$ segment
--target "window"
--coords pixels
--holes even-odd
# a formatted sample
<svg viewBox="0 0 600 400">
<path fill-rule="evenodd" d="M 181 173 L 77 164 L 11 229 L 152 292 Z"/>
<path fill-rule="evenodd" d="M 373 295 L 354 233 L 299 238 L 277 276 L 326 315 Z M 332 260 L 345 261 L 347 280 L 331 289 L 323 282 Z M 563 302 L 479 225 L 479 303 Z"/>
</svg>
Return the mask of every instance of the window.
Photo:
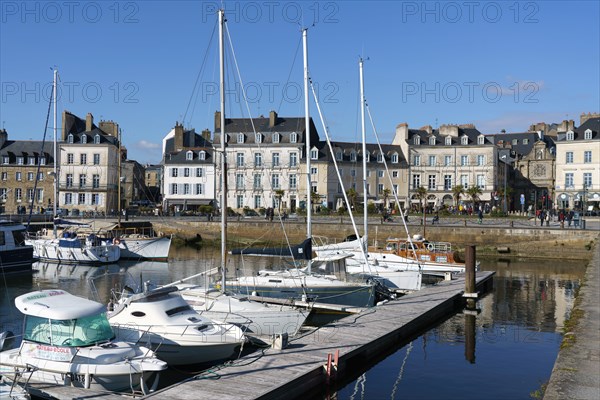
<svg viewBox="0 0 600 400">
<path fill-rule="evenodd" d="M 397 195 L 398 191 L 398 186 L 399 185 L 395 184 L 393 186 L 393 194 L 396 195 Z"/>
<path fill-rule="evenodd" d="M 96 134 L 94 138 L 94 144 L 100 144 L 101 138 L 99 134 Z"/>
<path fill-rule="evenodd" d="M 195 184 L 195 193 L 196 195 L 200 195 L 204 194 L 204 185 L 202 183 L 199 183 Z"/>
<path fill-rule="evenodd" d="M 529 139 L 528 138 L 524 138 L 522 142 L 524 144 L 522 145 L 527 145 L 529 143 Z"/>
<path fill-rule="evenodd" d="M 46 165 L 46 157 L 42 157 L 44 156 L 40 157 L 40 162 L 39 160 L 40 165 Z"/>
<path fill-rule="evenodd" d="M 416 145 L 420 145 L 420 138 L 419 136 L 415 136 L 413 139 L 413 144 Z"/>
<path fill-rule="evenodd" d="M 262 154 L 258 152 L 256 153 L 254 153 L 254 163 L 255 167 L 261 167 L 262 165 Z"/>
<path fill-rule="evenodd" d="M 99 205 L 100 203 L 100 194 L 92 194 L 91 199 L 92 205 Z"/>
<path fill-rule="evenodd" d="M 587 140 L 591 140 L 592 138 L 592 133 L 591 129 L 587 129 L 584 133 L 584 139 Z"/>
<path fill-rule="evenodd" d="M 197 168 L 196 169 L 196 177 L 203 177 L 203 168 L 199 168 L 201 167 Z"/>
<path fill-rule="evenodd" d="M 336 160 L 340 161 L 343 160 L 343 155 L 342 151 L 337 151 L 336 154 Z"/>
<path fill-rule="evenodd" d="M 477 187 L 483 190 L 485 189 L 485 175 L 480 174 L 476 176 L 477 183 Z"/>
<path fill-rule="evenodd" d="M 24 158 L 23 156 L 19 156 L 15 159 L 17 160 L 17 165 L 23 165 L 24 163 Z"/>
<path fill-rule="evenodd" d="M 569 141 L 573 141 L 574 139 L 574 132 L 572 131 L 568 131 L 566 134 L 566 140 Z"/>
<path fill-rule="evenodd" d="M 244 153 L 237 153 L 236 156 L 236 163 L 237 167 L 241 167 L 244 166 Z"/>
<path fill-rule="evenodd" d="M 236 198 L 236 206 L 238 209 L 243 208 L 244 204 L 244 196 L 242 195 L 237 195 Z"/>
<path fill-rule="evenodd" d="M 311 167 L 311 175 L 316 175 L 317 173 L 317 168 L 313 167 Z"/>
<path fill-rule="evenodd" d="M 75 141 L 74 140 L 73 134 L 69 134 L 67 138 L 67 142 L 70 144 L 71 144 Z"/>
<path fill-rule="evenodd" d="M 29 156 L 28 159 L 28 165 L 35 165 L 35 157 L 33 156 Z"/>
<path fill-rule="evenodd" d="M 85 193 L 80 193 L 78 196 L 78 204 L 85 204 L 86 202 Z"/>
<path fill-rule="evenodd" d="M 9 164 L 10 160 L 9 156 L 2 156 L 2 163 L 5 164 Z"/>
<path fill-rule="evenodd" d="M 178 177 L 178 168 L 171 168 L 171 177 Z"/>
<path fill-rule="evenodd" d="M 446 136 L 445 139 L 445 145 L 452 145 L 452 138 L 450 136 Z"/>
<path fill-rule="evenodd" d="M 72 203 L 72 193 L 66 193 L 64 198 L 65 200 L 65 204 L 71 205 Z"/>
<path fill-rule="evenodd" d="M 384 159 L 383 154 L 379 153 L 377 156 L 377 162 L 379 163 L 383 163 Z"/>
<path fill-rule="evenodd" d="M 573 188 L 574 186 L 574 174 L 572 173 L 565 173 L 565 188 Z"/>
<path fill-rule="evenodd" d="M 415 189 L 421 186 L 421 175 L 417 174 L 414 174 L 413 177 L 413 189 Z"/>
<path fill-rule="evenodd" d="M 202 161 L 206 160 L 206 152 L 204 151 L 200 151 L 199 154 L 199 160 L 203 160 Z"/>
<path fill-rule="evenodd" d="M 318 150 L 316 149 L 312 149 L 310 154 L 311 160 L 317 160 L 318 158 Z"/>
<path fill-rule="evenodd" d="M 1 179 L 4 181 L 6 181 L 8 178 L 7 179 L 8 173 L 6 172 L 2 172 L 1 175 Z"/>
<path fill-rule="evenodd" d="M 428 178 L 428 189 L 431 190 L 436 190 L 436 175 L 429 175 Z"/>
<path fill-rule="evenodd" d="M 80 154 L 80 164 L 82 165 L 86 165 L 87 163 L 87 154 L 83 153 L 85 154 Z"/>
<path fill-rule="evenodd" d="M 461 145 L 468 145 L 468 138 L 467 136 L 463 136 L 462 138 L 461 136 Z"/>
<path fill-rule="evenodd" d="M 448 155 L 445 155 L 444 158 L 444 166 L 450 166 L 452 161 L 452 156 Z"/>
<path fill-rule="evenodd" d="M 366 162 L 369 162 L 370 160 L 370 153 L 367 151 L 365 154 Z"/>
<path fill-rule="evenodd" d="M 279 166 L 279 160 L 280 154 L 276 152 L 272 154 L 272 166 Z"/>
<path fill-rule="evenodd" d="M 452 175 L 444 175 L 444 190 L 447 191 L 451 190 L 452 188 Z"/>
<path fill-rule="evenodd" d="M 337 183 L 337 193 L 342 193 L 342 187 L 340 183 Z"/>
<path fill-rule="evenodd" d="M 378 184 L 378 194 L 382 194 L 384 189 L 384 185 L 382 184 Z"/>
<path fill-rule="evenodd" d="M 262 175 L 260 174 L 254 174 L 253 177 L 253 187 L 256 191 L 256 189 L 261 189 L 262 187 Z"/>
<path fill-rule="evenodd" d="M 74 157 L 73 153 L 68 153 L 67 156 L 67 164 L 74 164 Z"/>
<path fill-rule="evenodd" d="M 384 172 L 383 170 L 379 170 L 377 171 L 378 175 L 379 178 L 383 178 L 384 176 Z"/>
<path fill-rule="evenodd" d="M 462 155 L 461 158 L 461 166 L 468 166 L 468 155 Z"/>
<path fill-rule="evenodd" d="M 15 177 L 15 178 L 17 181 L 21 181 L 22 179 L 22 173 L 20 172 L 16 172 Z"/>
<path fill-rule="evenodd" d="M 341 176 L 345 175 L 343 173 L 343 169 L 340 168 L 339 171 L 339 175 Z"/>
<path fill-rule="evenodd" d="M 370 177 L 371 175 L 371 171 L 369 170 L 367 170 L 367 177 Z"/>
<path fill-rule="evenodd" d="M 565 162 L 568 164 L 574 163 L 573 162 L 573 152 L 569 152 L 571 151 L 567 152 L 566 153 L 566 158 Z"/>
<path fill-rule="evenodd" d="M 237 173 L 236 176 L 236 189 L 244 189 L 244 175 L 240 173 Z"/>
<path fill-rule="evenodd" d="M 254 208 L 261 208 L 261 196 L 259 195 L 255 195 L 254 198 Z"/>
<path fill-rule="evenodd" d="M 356 171 L 355 169 L 351 169 L 350 172 L 350 176 L 355 177 L 356 175 Z"/>
<path fill-rule="evenodd" d="M 38 202 L 42 203 L 44 199 L 43 198 L 44 190 L 41 188 L 36 189 L 37 195 L 36 197 Z"/>
<path fill-rule="evenodd" d="M 584 154 L 584 163 L 591 163 L 592 161 L 592 151 L 585 151 Z"/>
<path fill-rule="evenodd" d="M 478 166 L 482 166 L 485 165 L 485 156 L 483 155 L 477 155 L 477 164 Z"/>
<path fill-rule="evenodd" d="M 295 174 L 290 174 L 289 177 L 289 188 L 290 190 L 294 190 L 297 189 L 297 178 Z"/>
<path fill-rule="evenodd" d="M 290 143 L 297 143 L 297 134 L 296 132 L 292 132 L 290 135 Z"/>
<path fill-rule="evenodd" d="M 392 177 L 394 178 L 398 178 L 399 174 L 399 171 L 395 170 L 396 171 L 392 171 Z"/>
<path fill-rule="evenodd" d="M 27 180 L 29 181 L 33 181 L 34 179 L 34 173 L 32 172 L 28 172 L 27 175 Z"/>
<path fill-rule="evenodd" d="M 429 139 L 429 145 L 434 146 L 436 144 L 436 140 L 435 136 L 431 136 Z"/>
<path fill-rule="evenodd" d="M 355 151 L 352 151 L 350 155 L 350 161 L 352 162 L 356 162 L 357 160 L 357 155 Z"/>
<path fill-rule="evenodd" d="M 187 153 L 186 151 L 186 160 L 191 161 L 189 160 L 193 160 L 193 153 L 192 151 L 188 151 Z"/>
<path fill-rule="evenodd" d="M 96 153 L 94 153 L 93 156 L 93 165 L 100 165 L 100 154 Z"/>
<path fill-rule="evenodd" d="M 413 158 L 413 166 L 420 166 L 420 162 L 421 156 L 419 155 L 414 155 Z"/>
<path fill-rule="evenodd" d="M 583 174 L 583 184 L 585 188 L 590 188 L 592 185 L 592 173 L 587 172 Z"/>
<path fill-rule="evenodd" d="M 185 195 L 189 195 L 190 193 L 190 185 L 188 183 L 184 183 L 183 188 L 183 194 Z"/>
<path fill-rule="evenodd" d="M 429 166 L 436 166 L 436 156 L 434 155 L 430 155 L 429 158 Z"/>
<path fill-rule="evenodd" d="M 100 175 L 98 174 L 94 174 L 92 180 L 92 187 L 96 189 L 100 187 Z"/>
<path fill-rule="evenodd" d="M 178 193 L 178 187 L 176 183 L 172 183 L 170 187 L 170 194 L 175 195 Z"/>
<path fill-rule="evenodd" d="M 34 190 L 32 188 L 28 188 L 27 191 L 27 192 L 26 196 L 28 201 L 32 201 L 33 200 Z"/>
<path fill-rule="evenodd" d="M 85 134 L 81 136 L 81 142 L 82 144 L 86 144 L 87 142 L 87 134 L 86 136 Z"/>
<path fill-rule="evenodd" d="M 398 163 L 399 158 L 397 153 L 393 153 L 391 159 L 391 163 L 396 164 Z"/>
<path fill-rule="evenodd" d="M 298 155 L 296 152 L 292 152 L 291 154 L 290 152 L 290 167 L 296 167 L 298 163 Z"/>
<path fill-rule="evenodd" d="M 86 186 L 86 180 L 87 178 L 85 174 L 80 174 L 79 177 L 79 187 L 81 188 L 85 188 Z"/>
<path fill-rule="evenodd" d="M 44 174 L 45 173 L 41 172 L 39 173 L 38 174 L 38 181 L 43 181 L 44 179 Z"/>
<path fill-rule="evenodd" d="M 279 189 L 280 187 L 279 178 L 279 174 L 273 174 L 272 177 L 272 188 L 275 189 Z"/>
<path fill-rule="evenodd" d="M 66 187 L 69 188 L 73 187 L 73 174 L 67 174 L 66 177 Z"/>
<path fill-rule="evenodd" d="M 262 134 L 258 133 L 256 133 L 255 136 L 255 142 L 259 144 L 262 143 Z"/>
<path fill-rule="evenodd" d="M 272 138 L 272 142 L 275 143 L 279 143 L 280 141 L 280 137 L 279 133 L 273 133 Z"/>
<path fill-rule="evenodd" d="M 189 177 L 190 175 L 190 168 L 187 168 L 187 167 L 183 169 L 184 175 L 184 177 Z"/>
<path fill-rule="evenodd" d="M 477 140 L 477 144 L 479 145 L 483 145 L 485 141 L 485 137 L 483 136 L 478 136 Z"/>
<path fill-rule="evenodd" d="M 464 174 L 460 176 L 460 184 L 463 188 L 467 189 L 469 185 L 468 175 Z"/>
<path fill-rule="evenodd" d="M 370 185 L 371 184 L 367 184 L 366 188 L 367 190 L 367 194 L 369 195 L 371 194 Z"/>
<path fill-rule="evenodd" d="M 15 191 L 15 198 L 17 201 L 21 201 L 22 199 L 22 189 L 20 188 L 15 188 L 14 193 Z"/>
<path fill-rule="evenodd" d="M 237 143 L 244 143 L 244 134 L 242 133 L 238 133 L 237 138 Z"/>
</svg>

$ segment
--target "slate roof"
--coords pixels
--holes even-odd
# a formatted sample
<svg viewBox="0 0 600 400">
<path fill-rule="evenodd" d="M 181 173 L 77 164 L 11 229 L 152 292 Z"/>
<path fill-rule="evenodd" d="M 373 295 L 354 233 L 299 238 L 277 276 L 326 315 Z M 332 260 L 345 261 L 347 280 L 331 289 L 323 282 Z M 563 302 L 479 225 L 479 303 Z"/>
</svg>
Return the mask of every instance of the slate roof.
<svg viewBox="0 0 600 400">
<path fill-rule="evenodd" d="M 414 136 L 420 136 L 420 144 L 417 146 L 430 146 L 429 141 L 431 136 L 435 137 L 435 145 L 445 145 L 445 142 L 447 135 L 440 135 L 439 129 L 433 129 L 431 135 L 428 131 L 419 129 L 408 129 L 408 139 L 410 145 L 414 145 Z M 475 128 L 466 128 L 458 127 L 458 136 L 451 136 L 452 145 L 461 145 L 461 138 L 466 135 L 468 138 L 468 145 L 477 144 L 477 139 L 482 133 Z M 492 141 L 487 136 L 483 136 L 486 138 L 484 144 L 492 144 Z"/>
<path fill-rule="evenodd" d="M 600 118 L 596 117 L 597 118 L 591 118 L 586 121 L 580 126 L 573 130 L 574 134 L 574 140 L 585 140 L 584 132 L 589 128 L 592 132 L 592 140 L 600 140 Z M 557 142 L 566 141 L 566 132 L 560 132 L 557 136 Z"/>
<path fill-rule="evenodd" d="M 305 138 L 304 134 L 305 126 L 305 117 L 297 117 L 287 118 L 278 116 L 274 127 L 269 127 L 270 118 L 266 117 L 252 118 L 234 118 L 225 120 L 225 133 L 229 136 L 228 145 L 246 145 L 259 146 L 256 142 L 252 123 L 253 121 L 255 131 L 262 134 L 262 144 L 277 145 L 290 145 L 290 134 L 294 132 L 298 135 L 296 144 L 301 144 L 305 143 Z M 311 117 L 310 121 L 311 143 L 317 143 L 319 139 L 317 130 Z M 215 147 L 220 146 L 220 129 L 215 129 L 214 140 Z M 237 142 L 237 134 L 242 133 L 245 135 L 244 144 Z M 272 138 L 274 133 L 280 133 L 279 143 L 273 143 Z"/>
<path fill-rule="evenodd" d="M 183 148 L 211 148 L 212 146 L 211 142 L 202 137 L 200 134 L 196 133 L 194 129 L 189 130 L 184 130 L 183 135 Z M 171 137 L 172 138 L 167 139 L 165 145 L 165 153 L 175 153 L 176 151 L 174 146 L 175 138 Z"/>
<path fill-rule="evenodd" d="M 27 164 L 27 157 L 32 156 L 39 157 L 41 152 L 46 158 L 46 165 L 51 165 L 54 163 L 53 158 L 54 146 L 52 141 L 45 141 L 44 145 L 42 150 L 42 141 L 21 141 L 7 140 L 0 150 L 0 157 L 8 155 L 10 164 L 16 163 L 16 157 L 21 156 L 25 157 L 24 164 Z"/>
<path fill-rule="evenodd" d="M 342 151 L 342 160 L 337 160 L 343 162 L 362 163 L 363 156 L 362 151 L 362 143 L 348 142 L 336 142 L 332 142 L 332 147 L 335 154 L 340 150 Z M 398 165 L 406 161 L 399 145 L 382 144 L 381 148 L 388 166 L 393 165 Z M 325 161 L 327 162 L 334 161 L 326 141 L 320 141 L 312 147 L 316 147 L 319 151 L 318 155 L 318 159 L 312 161 Z M 377 162 L 377 156 L 380 150 L 378 144 L 366 144 L 366 148 L 370 155 L 368 164 L 383 164 Z M 398 164 L 391 164 L 391 158 L 394 153 L 398 153 Z M 356 153 L 356 161 L 351 161 L 351 155 L 353 151 Z"/>
<path fill-rule="evenodd" d="M 188 164 L 191 165 L 212 164 L 214 163 L 213 156 L 213 152 L 212 148 L 197 148 L 193 149 L 187 149 L 170 153 L 166 153 L 164 159 L 164 165 L 174 165 L 172 164 L 184 165 Z M 201 151 L 205 151 L 205 159 L 203 160 L 200 159 L 199 154 Z M 192 159 L 190 160 L 187 159 L 187 155 L 188 151 L 192 151 Z"/>
</svg>

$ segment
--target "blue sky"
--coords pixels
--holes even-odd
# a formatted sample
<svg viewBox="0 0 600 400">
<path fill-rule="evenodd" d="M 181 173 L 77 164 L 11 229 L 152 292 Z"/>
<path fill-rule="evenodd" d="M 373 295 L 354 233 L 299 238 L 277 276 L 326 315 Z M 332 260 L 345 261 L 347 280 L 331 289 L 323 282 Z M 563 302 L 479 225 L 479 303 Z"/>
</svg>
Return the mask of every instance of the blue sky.
<svg viewBox="0 0 600 400">
<path fill-rule="evenodd" d="M 58 66 L 62 82 L 59 110 L 65 109 L 83 117 L 90 111 L 96 118 L 118 121 L 131 159 L 152 163 L 160 161 L 160 141 L 178 120 L 195 129 L 213 128 L 214 111 L 218 109 L 218 65 L 216 33 L 211 43 L 211 35 L 216 26 L 216 9 L 224 4 L 228 27 L 253 117 L 275 110 L 282 116 L 303 116 L 302 79 L 301 26 L 309 27 L 309 66 L 333 140 L 360 140 L 358 58 L 365 57 L 365 91 L 382 143 L 390 142 L 396 125 L 404 121 L 415 128 L 427 125 L 474 123 L 482 133 L 524 132 L 531 123 L 574 119 L 578 125 L 581 112 L 600 112 L 599 1 L 568 1 L 378 2 L 356 1 L 291 2 L 279 1 L 220 2 L 168 1 L 25 2 L 1 0 L 0 5 L 0 125 L 8 131 L 10 139 L 42 139 L 52 75 L 51 66 Z M 248 117 L 236 74 L 231 66 L 228 73 L 227 115 L 231 117 Z M 311 114 L 321 128 L 312 98 Z M 200 70 L 198 90 L 191 94 Z"/>
</svg>

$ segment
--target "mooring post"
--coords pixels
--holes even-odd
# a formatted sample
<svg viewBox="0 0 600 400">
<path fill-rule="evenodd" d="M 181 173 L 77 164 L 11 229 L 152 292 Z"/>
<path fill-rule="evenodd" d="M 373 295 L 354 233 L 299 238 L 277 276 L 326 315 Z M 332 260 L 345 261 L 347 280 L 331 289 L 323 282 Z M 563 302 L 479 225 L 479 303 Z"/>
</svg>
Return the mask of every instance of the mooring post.
<svg viewBox="0 0 600 400">
<path fill-rule="evenodd" d="M 465 248 L 465 291 L 463 297 L 467 298 L 467 309 L 475 310 L 475 302 L 478 296 L 476 292 L 475 277 L 476 255 L 476 249 L 475 245 L 467 245 Z"/>
</svg>

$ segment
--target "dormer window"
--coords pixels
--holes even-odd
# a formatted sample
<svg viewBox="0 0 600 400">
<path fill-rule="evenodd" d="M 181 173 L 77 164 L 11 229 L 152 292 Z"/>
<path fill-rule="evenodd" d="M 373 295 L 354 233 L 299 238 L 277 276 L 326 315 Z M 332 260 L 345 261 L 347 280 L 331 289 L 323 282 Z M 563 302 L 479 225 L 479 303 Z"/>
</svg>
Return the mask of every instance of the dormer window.
<svg viewBox="0 0 600 400">
<path fill-rule="evenodd" d="M 512 145 L 518 145 L 518 139 L 513 139 L 512 141 Z"/>
<path fill-rule="evenodd" d="M 10 163 L 10 159 L 9 156 L 5 155 L 6 156 L 2 156 L 2 163 L 4 164 L 8 164 Z"/>
<path fill-rule="evenodd" d="M 310 153 L 310 156 L 311 160 L 317 160 L 318 158 L 318 150 L 316 149 L 312 149 Z"/>
<path fill-rule="evenodd" d="M 356 162 L 357 160 L 357 155 L 355 151 L 353 150 L 350 155 L 350 161 L 352 162 Z"/>
<path fill-rule="evenodd" d="M 592 133 L 591 129 L 587 129 L 584 133 L 584 139 L 587 140 L 591 140 L 592 138 Z"/>
<path fill-rule="evenodd" d="M 468 138 L 467 136 L 463 136 L 462 138 L 461 136 L 461 145 L 468 145 Z"/>
<path fill-rule="evenodd" d="M 342 151 L 337 151 L 336 154 L 336 160 L 341 161 L 343 160 L 343 155 Z"/>
<path fill-rule="evenodd" d="M 568 131 L 566 134 L 566 140 L 569 141 L 573 141 L 574 139 L 574 132 L 572 131 Z"/>
<path fill-rule="evenodd" d="M 524 138 L 523 140 L 523 144 L 526 145 L 529 143 L 529 139 L 528 138 Z"/>
<path fill-rule="evenodd" d="M 85 134 L 81 136 L 81 142 L 82 144 L 86 144 L 87 142 L 87 134 L 86 136 Z"/>
<path fill-rule="evenodd" d="M 485 141 L 485 137 L 483 135 L 479 135 L 481 136 L 478 136 L 477 141 L 478 145 L 483 145 Z"/>
<path fill-rule="evenodd" d="M 206 158 L 206 152 L 204 151 L 200 151 L 199 154 L 199 160 L 205 160 Z"/>
<path fill-rule="evenodd" d="M 28 165 L 35 165 L 35 157 L 33 156 L 29 156 L 28 159 Z"/>
<path fill-rule="evenodd" d="M 419 136 L 415 136 L 413 139 L 413 144 L 416 145 L 420 145 L 420 138 Z"/>
<path fill-rule="evenodd" d="M 40 157 L 40 165 L 46 165 L 46 157 Z"/>
<path fill-rule="evenodd" d="M 244 134 L 242 133 L 238 133 L 237 138 L 237 143 L 244 143 Z"/>
<path fill-rule="evenodd" d="M 436 144 L 436 140 L 435 136 L 431 136 L 429 139 L 429 145 L 434 146 Z"/>
<path fill-rule="evenodd" d="M 379 153 L 377 156 L 377 162 L 379 163 L 383 163 L 384 158 L 382 153 Z"/>
<path fill-rule="evenodd" d="M 370 153 L 367 151 L 365 154 L 366 163 L 367 162 L 371 161 L 370 160 Z"/>
<path fill-rule="evenodd" d="M 272 142 L 275 143 L 279 143 L 280 141 L 280 137 L 279 133 L 273 133 L 272 138 Z"/>
<path fill-rule="evenodd" d="M 298 136 L 296 132 L 292 132 L 290 135 L 290 143 L 297 143 L 297 140 Z"/>
<path fill-rule="evenodd" d="M 399 158 L 397 153 L 393 153 L 395 154 L 392 154 L 391 159 L 391 163 L 396 164 L 398 163 Z"/>
<path fill-rule="evenodd" d="M 101 138 L 99 134 L 96 134 L 94 138 L 94 144 L 100 144 Z"/>
<path fill-rule="evenodd" d="M 17 156 L 17 165 L 23 165 L 24 161 L 24 157 L 22 156 Z"/>
<path fill-rule="evenodd" d="M 193 160 L 193 152 L 191 151 L 187 151 L 186 154 L 186 160 L 191 161 L 189 160 Z"/>
<path fill-rule="evenodd" d="M 255 136 L 255 142 L 259 144 L 262 143 L 262 134 L 258 133 L 256 133 Z"/>
<path fill-rule="evenodd" d="M 73 144 L 73 139 L 74 141 L 73 134 L 69 134 L 67 138 L 67 142 L 70 144 Z"/>
<path fill-rule="evenodd" d="M 452 138 L 450 136 L 446 136 L 445 141 L 445 145 L 450 146 L 448 145 L 452 145 Z"/>
</svg>

